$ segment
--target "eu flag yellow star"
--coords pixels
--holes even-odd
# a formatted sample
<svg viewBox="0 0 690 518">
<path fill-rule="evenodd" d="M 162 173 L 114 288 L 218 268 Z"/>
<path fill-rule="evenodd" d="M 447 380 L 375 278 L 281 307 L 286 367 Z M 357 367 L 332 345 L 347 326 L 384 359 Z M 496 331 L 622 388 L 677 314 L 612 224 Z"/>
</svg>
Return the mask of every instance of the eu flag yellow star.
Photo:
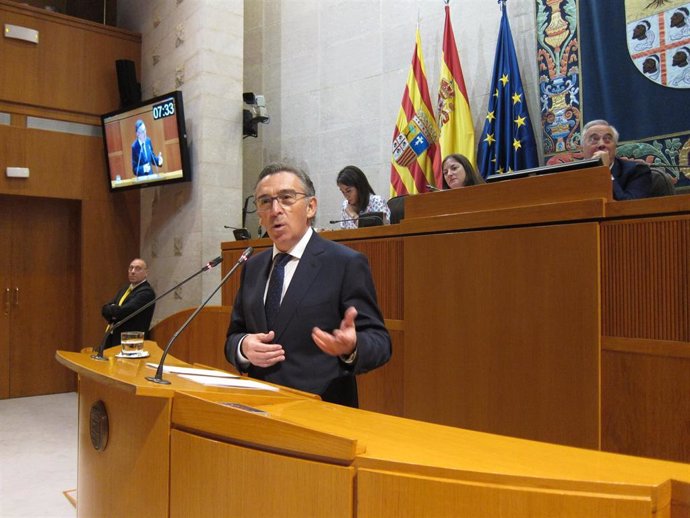
<svg viewBox="0 0 690 518">
<path fill-rule="evenodd" d="M 512 97 L 513 104 L 518 104 L 516 103 L 521 102 L 521 94 L 515 92 Z"/>
<path fill-rule="evenodd" d="M 513 121 L 517 124 L 517 128 L 519 128 L 524 125 L 525 125 L 526 119 L 526 117 L 521 116 L 517 115 L 519 116 Z"/>
<path fill-rule="evenodd" d="M 522 147 L 520 140 L 514 138 L 513 141 L 513 147 L 516 151 Z"/>
<path fill-rule="evenodd" d="M 509 81 L 508 74 L 503 74 L 500 80 L 504 87 Z"/>
</svg>

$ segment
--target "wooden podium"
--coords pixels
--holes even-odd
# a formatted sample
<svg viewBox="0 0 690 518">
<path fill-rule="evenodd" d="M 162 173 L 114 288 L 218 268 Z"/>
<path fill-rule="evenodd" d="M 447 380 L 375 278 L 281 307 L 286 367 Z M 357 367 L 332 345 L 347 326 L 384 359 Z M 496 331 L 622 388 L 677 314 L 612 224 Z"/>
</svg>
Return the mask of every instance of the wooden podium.
<svg viewBox="0 0 690 518">
<path fill-rule="evenodd" d="M 359 518 L 472 516 L 478 518 L 518 518 L 606 516 L 610 518 L 656 517 L 681 518 L 690 517 L 690 466 L 534 442 L 448 427 L 333 405 L 285 388 L 274 391 L 216 388 L 200 385 L 168 373 L 169 386 L 154 385 L 143 378 L 155 372 L 145 362 L 157 362 L 161 352 L 153 341 L 145 343 L 151 358 L 138 360 L 109 357 L 107 362 L 93 361 L 88 353 L 57 351 L 57 361 L 79 374 L 79 446 L 78 513 L 79 518 L 136 516 L 181 518 L 234 517 L 355 517 Z M 95 450 L 90 429 L 102 422 L 90 412 L 96 402 L 102 401 L 108 416 L 108 440 L 105 449 Z M 170 364 L 182 363 L 170 357 Z"/>
</svg>

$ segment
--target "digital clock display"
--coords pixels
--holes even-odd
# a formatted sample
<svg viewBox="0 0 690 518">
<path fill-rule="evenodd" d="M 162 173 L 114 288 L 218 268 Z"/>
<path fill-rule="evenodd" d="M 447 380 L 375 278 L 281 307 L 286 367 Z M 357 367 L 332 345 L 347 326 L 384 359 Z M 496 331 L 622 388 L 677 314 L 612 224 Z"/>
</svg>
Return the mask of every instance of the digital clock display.
<svg viewBox="0 0 690 518">
<path fill-rule="evenodd" d="M 153 119 L 156 120 L 174 115 L 175 113 L 175 104 L 174 99 L 169 99 L 157 104 L 152 107 L 152 111 Z"/>
</svg>

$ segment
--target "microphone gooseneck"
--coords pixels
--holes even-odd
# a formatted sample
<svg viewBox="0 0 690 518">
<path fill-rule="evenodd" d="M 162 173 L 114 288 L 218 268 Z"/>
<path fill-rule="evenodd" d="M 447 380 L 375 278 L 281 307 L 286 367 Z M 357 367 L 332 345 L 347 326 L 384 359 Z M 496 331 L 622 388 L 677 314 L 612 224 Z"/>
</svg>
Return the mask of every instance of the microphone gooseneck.
<svg viewBox="0 0 690 518">
<path fill-rule="evenodd" d="M 96 351 L 90 358 L 101 361 L 107 361 L 107 358 L 103 354 L 108 337 L 112 335 L 115 330 L 128 321 L 148 308 L 156 302 L 183 285 L 198 275 L 208 270 L 213 268 L 222 262 L 222 256 L 218 256 L 192 275 L 174 286 L 162 294 L 136 310 L 117 322 L 112 322 L 107 326 L 106 331 L 101 343 Z"/>
<path fill-rule="evenodd" d="M 177 338 L 187 327 L 197 315 L 207 304 L 216 293 L 225 283 L 237 269 L 240 265 L 247 261 L 254 251 L 253 247 L 247 247 L 240 257 L 227 274 L 223 278 L 215 289 L 211 293 L 197 308 L 184 323 L 174 334 L 171 338 L 163 351 L 155 376 L 147 376 L 146 379 L 151 382 L 161 384 L 170 384 L 170 381 L 163 379 L 163 369 L 165 360 L 173 344 Z"/>
</svg>

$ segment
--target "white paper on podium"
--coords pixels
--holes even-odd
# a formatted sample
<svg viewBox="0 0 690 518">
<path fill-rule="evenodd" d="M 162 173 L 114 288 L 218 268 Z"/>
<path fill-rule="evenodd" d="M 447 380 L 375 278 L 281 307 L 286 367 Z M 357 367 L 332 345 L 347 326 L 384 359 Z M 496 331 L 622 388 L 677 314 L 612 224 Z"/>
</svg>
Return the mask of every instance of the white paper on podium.
<svg viewBox="0 0 690 518">
<path fill-rule="evenodd" d="M 170 373 L 218 378 L 239 378 L 239 376 L 237 375 L 217 370 L 196 368 L 177 366 L 163 366 L 163 373 Z M 154 369 L 158 369 L 158 364 L 148 362 L 147 366 Z"/>
<path fill-rule="evenodd" d="M 225 377 L 221 378 L 203 375 L 193 375 L 181 374 L 180 377 L 198 383 L 205 385 L 218 386 L 233 388 L 248 389 L 255 389 L 271 391 L 276 391 L 280 390 L 276 387 L 241 377 L 229 378 Z"/>
</svg>

